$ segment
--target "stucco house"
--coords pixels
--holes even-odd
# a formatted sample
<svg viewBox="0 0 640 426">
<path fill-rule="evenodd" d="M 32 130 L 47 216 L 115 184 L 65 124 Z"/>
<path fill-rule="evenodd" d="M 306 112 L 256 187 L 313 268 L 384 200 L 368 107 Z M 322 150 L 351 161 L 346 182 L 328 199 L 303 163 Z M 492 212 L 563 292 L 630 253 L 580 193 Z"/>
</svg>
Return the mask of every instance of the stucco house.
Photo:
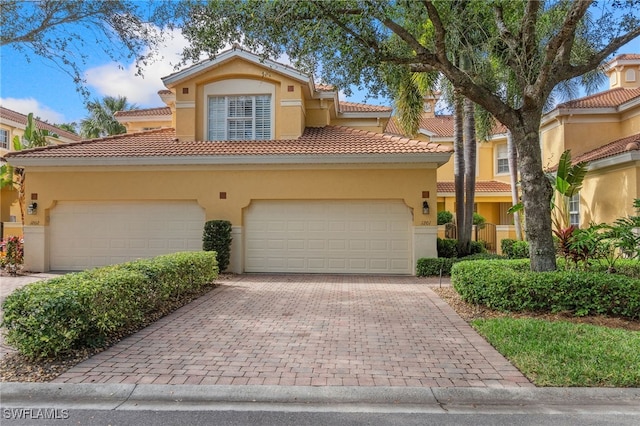
<svg viewBox="0 0 640 426">
<path fill-rule="evenodd" d="M 180 250 L 200 250 L 204 221 L 218 219 L 228 220 L 234 225 L 230 272 L 360 273 L 413 274 L 418 257 L 436 257 L 437 168 L 450 160 L 450 146 L 383 134 L 391 113 L 391 108 L 342 102 L 334 88 L 315 84 L 312 78 L 288 66 L 234 48 L 210 60 L 162 78 L 166 89 L 158 93 L 166 106 L 145 110 L 118 113 L 118 119 L 126 125 L 128 134 L 6 154 L 9 163 L 25 168 L 28 178 L 27 199 L 38 199 L 38 208 L 24 226 L 25 268 L 32 271 L 77 270 Z"/>
<path fill-rule="evenodd" d="M 0 190 L 0 239 L 6 238 L 10 236 L 22 236 L 22 226 L 20 208 L 17 199 L 17 191 L 8 186 Z M 0 164 L 5 161 L 4 156 L 8 153 L 14 150 L 13 143 L 14 136 L 22 137 L 27 124 L 28 116 L 4 107 L 0 106 Z M 80 136 L 57 127 L 41 120 L 34 119 L 37 128 L 49 131 L 53 135 L 46 138 L 49 143 L 53 145 L 78 141 L 81 140 Z"/>
</svg>

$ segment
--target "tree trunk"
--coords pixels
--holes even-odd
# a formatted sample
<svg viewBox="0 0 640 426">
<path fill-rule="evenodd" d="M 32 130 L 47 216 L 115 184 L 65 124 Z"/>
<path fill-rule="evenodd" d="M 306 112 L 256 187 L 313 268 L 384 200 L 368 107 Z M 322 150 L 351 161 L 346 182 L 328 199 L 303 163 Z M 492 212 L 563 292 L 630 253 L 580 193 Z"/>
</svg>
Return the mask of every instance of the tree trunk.
<svg viewBox="0 0 640 426">
<path fill-rule="evenodd" d="M 464 181 L 465 166 L 464 157 L 463 124 L 463 110 L 462 99 L 456 95 L 454 101 L 454 183 L 455 189 L 457 234 L 458 246 L 458 251 L 469 245 L 468 237 L 465 243 L 465 238 L 468 234 L 465 228 L 464 189 L 465 188 Z"/>
<path fill-rule="evenodd" d="M 522 111 L 520 125 L 512 129 L 514 140 L 518 154 L 518 162 L 521 181 L 522 196 L 525 214 L 525 230 L 530 246 L 530 252 L 531 270 L 538 272 L 551 271 L 556 269 L 556 253 L 552 235 L 550 202 L 552 194 L 552 188 L 543 171 L 539 135 L 540 118 L 541 114 L 536 111 Z"/>
<path fill-rule="evenodd" d="M 464 161 L 465 165 L 464 180 L 464 188 L 465 192 L 464 205 L 464 228 L 466 233 L 464 240 L 466 244 L 463 248 L 464 250 L 458 255 L 469 255 L 471 251 L 470 247 L 471 235 L 473 227 L 473 220 L 475 197 L 476 169 L 476 152 L 477 150 L 475 132 L 475 109 L 473 101 L 466 98 L 464 100 L 463 132 L 464 146 Z"/>
<path fill-rule="evenodd" d="M 515 205 L 520 202 L 517 183 L 518 183 L 517 156 L 517 151 L 514 143 L 512 134 L 510 130 L 507 130 L 507 136 L 508 156 L 510 179 L 512 199 L 512 204 Z M 521 221 L 519 212 L 513 213 L 516 238 L 518 240 L 523 240 Z"/>
</svg>

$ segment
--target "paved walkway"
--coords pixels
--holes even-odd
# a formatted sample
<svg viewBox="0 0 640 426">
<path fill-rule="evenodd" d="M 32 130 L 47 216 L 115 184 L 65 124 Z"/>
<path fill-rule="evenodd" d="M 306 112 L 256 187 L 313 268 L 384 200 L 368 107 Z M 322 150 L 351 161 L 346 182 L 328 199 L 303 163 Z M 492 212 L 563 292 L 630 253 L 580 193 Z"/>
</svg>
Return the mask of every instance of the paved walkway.
<svg viewBox="0 0 640 426">
<path fill-rule="evenodd" d="M 240 275 L 232 278 L 213 291 L 103 352 L 74 367 L 56 379 L 54 383 L 104 383 L 137 384 L 328 386 L 509 387 L 534 387 L 529 381 L 470 327 L 428 287 L 431 281 L 413 277 L 336 276 L 319 275 Z"/>
</svg>

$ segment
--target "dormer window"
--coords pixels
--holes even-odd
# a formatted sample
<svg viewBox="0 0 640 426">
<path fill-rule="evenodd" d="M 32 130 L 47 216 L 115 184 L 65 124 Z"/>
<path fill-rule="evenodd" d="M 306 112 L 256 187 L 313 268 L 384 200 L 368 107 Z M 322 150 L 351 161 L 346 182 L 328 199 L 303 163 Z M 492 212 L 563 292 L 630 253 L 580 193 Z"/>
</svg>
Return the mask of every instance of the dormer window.
<svg viewBox="0 0 640 426">
<path fill-rule="evenodd" d="M 208 140 L 254 140 L 271 139 L 271 95 L 256 95 L 254 96 L 215 96 L 209 98 Z"/>
</svg>

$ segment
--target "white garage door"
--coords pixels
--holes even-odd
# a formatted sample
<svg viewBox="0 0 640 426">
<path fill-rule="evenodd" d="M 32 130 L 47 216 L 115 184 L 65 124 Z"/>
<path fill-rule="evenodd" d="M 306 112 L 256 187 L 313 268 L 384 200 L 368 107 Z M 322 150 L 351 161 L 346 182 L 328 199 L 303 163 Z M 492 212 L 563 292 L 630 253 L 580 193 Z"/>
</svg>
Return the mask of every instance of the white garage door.
<svg viewBox="0 0 640 426">
<path fill-rule="evenodd" d="M 79 270 L 180 251 L 202 250 L 202 236 L 205 219 L 204 210 L 195 202 L 166 202 L 59 202 L 50 212 L 50 270 Z"/>
<path fill-rule="evenodd" d="M 253 201 L 245 214 L 245 271 L 253 272 L 351 273 L 412 274 L 411 214 L 409 209 L 402 201 Z"/>
</svg>

